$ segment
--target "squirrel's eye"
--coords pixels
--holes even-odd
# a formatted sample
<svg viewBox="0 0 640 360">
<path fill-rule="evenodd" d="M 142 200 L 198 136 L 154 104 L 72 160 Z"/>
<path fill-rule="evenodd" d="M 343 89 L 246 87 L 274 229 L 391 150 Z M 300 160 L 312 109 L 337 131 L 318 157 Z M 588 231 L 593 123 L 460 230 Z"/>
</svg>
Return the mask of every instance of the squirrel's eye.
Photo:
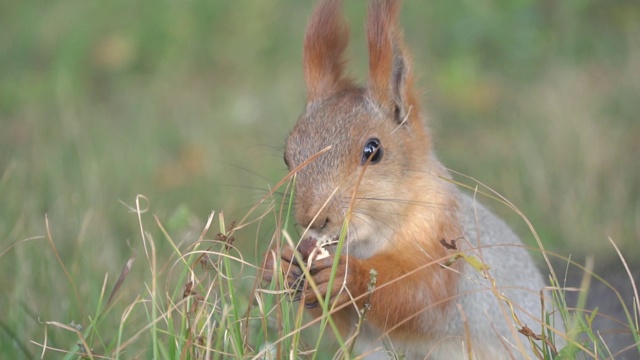
<svg viewBox="0 0 640 360">
<path fill-rule="evenodd" d="M 379 139 L 375 138 L 370 138 L 366 143 L 363 149 L 361 164 L 364 165 L 370 158 L 370 164 L 376 164 L 381 160 L 383 155 L 383 151 L 381 143 Z"/>
</svg>

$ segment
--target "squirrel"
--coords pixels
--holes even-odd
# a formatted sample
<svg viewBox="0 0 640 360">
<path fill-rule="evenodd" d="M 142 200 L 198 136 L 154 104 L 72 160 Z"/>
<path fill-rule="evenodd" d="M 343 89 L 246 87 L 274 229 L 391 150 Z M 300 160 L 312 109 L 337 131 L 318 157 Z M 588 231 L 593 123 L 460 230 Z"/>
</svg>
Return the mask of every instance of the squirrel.
<svg viewBox="0 0 640 360">
<path fill-rule="evenodd" d="M 368 358 L 387 358 L 382 342 L 409 359 L 453 359 L 473 357 L 478 359 L 535 358 L 530 339 L 518 330 L 541 334 L 543 330 L 541 295 L 545 282 L 522 242 L 504 222 L 469 195 L 456 189 L 448 171 L 436 157 L 430 132 L 425 124 L 414 85 L 411 60 L 397 23 L 401 7 L 400 0 L 375 0 L 370 2 L 366 23 L 369 63 L 367 86 L 356 85 L 344 72 L 344 53 L 348 43 L 349 32 L 342 14 L 340 0 L 322 0 L 315 8 L 307 28 L 303 51 L 303 65 L 308 103 L 286 141 L 284 160 L 289 169 L 296 172 L 294 201 L 296 221 L 311 238 L 336 240 L 340 236 L 344 220 L 349 219 L 342 252 L 312 262 L 307 273 L 317 286 L 318 294 L 309 286 L 298 290 L 297 297 L 315 318 L 322 315 L 317 296 L 324 298 L 329 291 L 333 318 L 345 339 L 354 332 L 362 309 L 366 307 L 365 319 L 356 338 L 356 349 Z M 286 284 L 293 287 L 304 275 L 294 248 L 285 245 L 279 255 L 270 250 L 265 258 L 263 279 L 271 282 L 275 278 L 276 264 L 280 264 Z M 338 261 L 332 288 L 328 288 L 332 266 Z M 479 260 L 481 269 L 457 256 Z M 374 289 L 370 290 L 372 269 L 377 273 Z"/>
</svg>

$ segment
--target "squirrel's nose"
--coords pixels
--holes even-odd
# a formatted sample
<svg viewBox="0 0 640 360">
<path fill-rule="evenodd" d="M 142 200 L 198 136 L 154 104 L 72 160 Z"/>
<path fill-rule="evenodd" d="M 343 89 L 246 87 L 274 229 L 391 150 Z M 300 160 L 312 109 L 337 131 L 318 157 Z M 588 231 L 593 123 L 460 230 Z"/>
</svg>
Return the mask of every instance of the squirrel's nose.
<svg viewBox="0 0 640 360">
<path fill-rule="evenodd" d="M 326 215 L 324 211 L 316 212 L 318 211 L 310 211 L 305 214 L 300 218 L 298 220 L 299 225 L 305 228 L 308 228 L 312 230 L 319 231 L 326 229 L 330 222 L 330 218 Z"/>
<path fill-rule="evenodd" d="M 311 224 L 311 227 L 315 230 L 322 230 L 326 228 L 328 223 L 329 223 L 329 218 L 327 217 L 316 217 L 315 221 Z"/>
</svg>

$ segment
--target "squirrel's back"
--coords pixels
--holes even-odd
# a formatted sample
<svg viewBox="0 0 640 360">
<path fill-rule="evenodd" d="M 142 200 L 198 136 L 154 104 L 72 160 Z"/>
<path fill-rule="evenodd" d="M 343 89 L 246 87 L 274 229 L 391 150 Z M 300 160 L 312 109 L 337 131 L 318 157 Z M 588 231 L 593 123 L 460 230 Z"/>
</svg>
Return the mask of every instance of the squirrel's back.
<svg viewBox="0 0 640 360">
<path fill-rule="evenodd" d="M 472 256 L 487 267 L 486 279 L 482 271 L 466 263 L 458 285 L 460 301 L 472 339 L 495 339 L 484 344 L 496 349 L 498 354 L 503 351 L 506 357 L 511 344 L 516 345 L 516 341 L 523 341 L 523 349 L 530 349 L 527 339 L 517 331 L 526 324 L 536 335 L 541 333 L 540 321 L 542 312 L 541 296 L 540 291 L 545 287 L 545 283 L 526 247 L 508 225 L 480 203 L 477 199 L 465 193 L 460 193 L 458 218 L 465 237 L 463 241 L 458 242 L 467 256 Z M 464 330 L 459 328 L 463 321 L 450 321 L 452 333 L 459 333 Z M 517 348 L 511 347 L 511 354 L 517 354 Z M 512 314 L 511 305 L 519 323 L 518 325 Z"/>
</svg>

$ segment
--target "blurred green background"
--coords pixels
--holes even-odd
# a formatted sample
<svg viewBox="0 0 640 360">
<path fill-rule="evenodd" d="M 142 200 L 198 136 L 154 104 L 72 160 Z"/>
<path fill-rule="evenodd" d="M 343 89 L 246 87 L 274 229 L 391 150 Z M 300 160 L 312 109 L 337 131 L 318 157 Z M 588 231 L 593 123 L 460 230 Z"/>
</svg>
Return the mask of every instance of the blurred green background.
<svg viewBox="0 0 640 360">
<path fill-rule="evenodd" d="M 42 341 L 44 326 L 37 321 L 83 322 L 97 302 L 105 272 L 112 284 L 129 256 L 141 250 L 137 219 L 123 203 L 133 207 L 137 193 L 150 198 L 150 208 L 179 240 L 192 241 L 211 211 L 224 209 L 227 220 L 238 219 L 286 173 L 281 154 L 283 142 L 306 101 L 300 58 L 305 25 L 314 3 L 307 1 L 214 1 L 196 0 L 174 1 L 4 1 L 0 3 L 0 255 L 0 348 L 12 358 L 30 358 L 40 351 L 30 340 Z M 451 0 L 405 2 L 402 22 L 440 158 L 451 168 L 480 180 L 507 197 L 526 214 L 550 249 L 579 257 L 593 253 L 613 253 L 607 239 L 611 237 L 633 261 L 640 253 L 640 4 L 637 0 Z M 351 73 L 363 80 L 367 63 L 363 24 L 365 4 L 351 0 L 344 6 L 353 30 L 349 53 Z M 85 303 L 79 305 L 45 237 L 45 213 L 62 261 L 67 265 Z M 492 207 L 506 218 L 531 245 L 535 245 L 525 225 L 513 212 L 494 203 Z M 265 228 L 240 240 L 249 249 L 270 236 Z M 67 349 L 63 335 L 50 334 L 50 342 Z M 159 245 L 159 251 L 171 251 L 167 245 Z"/>
</svg>

